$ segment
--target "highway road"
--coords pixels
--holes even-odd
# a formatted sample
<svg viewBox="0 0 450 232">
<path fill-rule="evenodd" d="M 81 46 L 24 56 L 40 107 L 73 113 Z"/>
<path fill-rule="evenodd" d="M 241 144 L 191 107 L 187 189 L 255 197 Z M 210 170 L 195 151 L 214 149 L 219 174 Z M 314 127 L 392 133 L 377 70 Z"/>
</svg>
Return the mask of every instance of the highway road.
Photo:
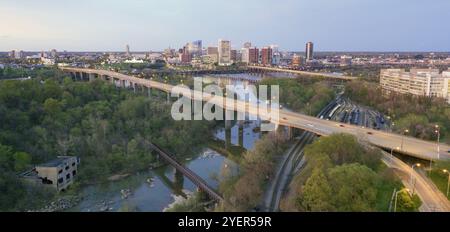
<svg viewBox="0 0 450 232">
<path fill-rule="evenodd" d="M 383 154 L 382 161 L 389 167 L 394 169 L 404 185 L 407 188 L 411 191 L 415 190 L 414 191 L 419 197 L 422 201 L 422 206 L 418 209 L 423 212 L 450 212 L 450 203 L 441 191 L 439 191 L 435 185 L 426 177 L 417 172 L 416 169 L 412 170 L 411 166 L 410 166 L 394 156 L 392 156 L 388 153 L 384 152 Z M 413 184 L 411 184 L 410 178 L 412 173 L 413 177 Z"/>
<path fill-rule="evenodd" d="M 234 105 L 227 105 L 224 97 L 217 96 L 192 90 L 187 88 L 179 89 L 179 91 L 182 95 L 195 100 L 203 100 L 221 107 L 227 110 L 232 110 L 245 111 L 250 114 L 257 115 L 264 120 L 270 120 L 272 123 L 306 130 L 322 136 L 326 136 L 335 133 L 346 133 L 351 134 L 362 140 L 364 140 L 371 144 L 388 150 L 403 146 L 403 149 L 395 150 L 396 152 L 427 160 L 431 159 L 435 160 L 438 158 L 437 151 L 437 143 L 418 139 L 393 133 L 379 131 L 364 127 L 320 119 L 314 117 L 288 111 L 281 109 L 272 109 L 272 112 L 268 113 L 264 111 L 260 104 L 236 100 Z M 166 92 L 170 92 L 174 86 L 158 82 L 140 78 L 106 70 L 87 69 L 79 68 L 67 68 L 65 67 L 61 70 L 69 72 L 81 72 L 101 75 L 102 78 L 108 77 L 137 84 L 147 87 L 159 89 Z M 441 143 L 439 159 L 450 160 L 450 145 Z M 271 117 L 271 115 L 277 115 L 278 112 L 279 118 Z"/>
</svg>

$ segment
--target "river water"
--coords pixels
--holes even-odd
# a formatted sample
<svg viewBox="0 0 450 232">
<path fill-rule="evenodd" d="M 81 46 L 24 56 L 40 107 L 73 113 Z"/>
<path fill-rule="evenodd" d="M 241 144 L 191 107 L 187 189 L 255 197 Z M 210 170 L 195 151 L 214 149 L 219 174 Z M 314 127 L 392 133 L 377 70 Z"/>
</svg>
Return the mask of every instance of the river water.
<svg viewBox="0 0 450 232">
<path fill-rule="evenodd" d="M 196 191 L 197 187 L 189 180 L 185 177 L 176 173 L 173 167 L 168 165 L 156 169 L 138 173 L 124 178 L 120 180 L 83 187 L 80 192 L 81 202 L 77 205 L 68 211 L 94 212 L 99 211 L 162 211 L 174 202 L 178 201 L 183 197 L 190 193 Z M 238 168 L 237 164 L 211 149 L 205 148 L 204 150 L 191 159 L 182 161 L 186 166 L 206 181 L 212 187 L 217 188 L 222 169 L 229 168 L 233 173 Z M 215 138 L 237 146 L 240 146 L 248 150 L 252 148 L 261 135 L 261 133 L 253 129 L 259 126 L 259 121 L 247 121 L 240 124 L 236 123 L 231 127 L 228 135 L 224 127 L 218 128 L 215 134 Z M 221 81 L 221 77 L 209 77 L 204 80 L 211 82 Z M 233 80 L 230 84 L 243 84 L 239 81 Z M 247 78 L 255 78 L 255 76 L 251 75 Z M 242 127 L 241 132 L 238 127 Z"/>
<path fill-rule="evenodd" d="M 124 178 L 120 180 L 87 186 L 82 189 L 80 195 L 82 199 L 76 207 L 70 209 L 69 211 L 95 212 L 96 211 L 162 211 L 172 203 L 187 195 L 195 191 L 197 187 L 188 179 L 182 175 L 176 174 L 175 169 L 171 166 L 167 165 L 162 167 L 135 174 Z M 205 180 L 208 184 L 214 188 L 218 187 L 221 171 L 225 168 L 229 168 L 232 172 L 236 172 L 238 165 L 210 148 L 205 148 L 198 156 L 184 162 L 187 167 Z M 257 124 L 254 122 L 243 124 L 243 140 L 241 143 L 245 149 L 251 149 L 260 136 L 260 132 L 254 132 L 253 129 Z M 231 129 L 231 144 L 239 145 L 238 125 L 236 124 Z M 214 136 L 218 139 L 225 140 L 225 128 L 219 128 Z M 125 190 L 131 193 L 126 197 L 120 192 Z"/>
</svg>

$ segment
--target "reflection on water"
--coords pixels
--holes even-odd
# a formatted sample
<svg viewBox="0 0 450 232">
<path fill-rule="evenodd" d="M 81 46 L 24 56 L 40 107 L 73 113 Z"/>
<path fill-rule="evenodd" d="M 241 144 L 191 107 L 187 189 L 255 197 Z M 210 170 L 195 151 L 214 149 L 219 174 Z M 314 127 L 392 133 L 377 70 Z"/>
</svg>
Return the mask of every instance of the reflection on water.
<svg viewBox="0 0 450 232">
<path fill-rule="evenodd" d="M 250 121 L 238 122 L 233 125 L 228 131 L 223 127 L 217 130 L 215 134 L 216 138 L 226 142 L 233 145 L 240 146 L 248 150 L 252 149 L 256 141 L 260 139 L 261 135 L 261 132 L 255 130 L 260 126 L 261 121 Z"/>
<path fill-rule="evenodd" d="M 194 192 L 197 187 L 189 180 L 185 177 L 179 174 L 170 165 L 157 169 L 139 173 L 118 181 L 110 182 L 103 184 L 87 186 L 81 192 L 82 200 L 80 204 L 70 210 L 87 212 L 92 211 L 161 211 L 174 201 L 174 195 L 185 195 L 187 191 Z M 189 168 L 204 179 L 208 184 L 214 188 L 218 188 L 218 177 L 223 166 L 232 169 L 238 168 L 233 162 L 221 156 L 217 153 L 209 149 L 205 149 L 205 151 L 198 157 L 184 164 Z M 130 189 L 130 194 L 126 199 L 120 191 Z"/>
<path fill-rule="evenodd" d="M 121 180 L 102 184 L 87 186 L 81 190 L 81 196 L 82 198 L 81 203 L 69 211 L 81 211 L 85 212 L 92 211 L 161 211 L 177 199 L 177 196 L 186 196 L 186 192 L 194 192 L 197 188 L 193 183 L 170 166 L 163 167 L 129 176 Z M 191 160 L 186 161 L 185 165 L 202 178 L 211 186 L 217 189 L 222 168 L 227 168 L 230 173 L 237 173 L 238 166 L 232 161 L 227 159 L 211 149 L 205 149 L 199 156 Z M 246 149 L 252 149 L 256 141 L 261 137 L 261 133 L 254 129 L 260 126 L 260 121 L 243 121 L 235 123 L 230 129 L 221 128 L 217 130 L 214 136 L 219 139 L 224 141 L 228 144 L 232 144 L 240 146 Z M 248 84 L 248 80 L 261 79 L 261 76 L 248 74 L 236 74 L 237 79 L 227 79 L 215 76 L 207 77 L 203 77 L 204 83 L 210 83 L 242 85 Z"/>
</svg>

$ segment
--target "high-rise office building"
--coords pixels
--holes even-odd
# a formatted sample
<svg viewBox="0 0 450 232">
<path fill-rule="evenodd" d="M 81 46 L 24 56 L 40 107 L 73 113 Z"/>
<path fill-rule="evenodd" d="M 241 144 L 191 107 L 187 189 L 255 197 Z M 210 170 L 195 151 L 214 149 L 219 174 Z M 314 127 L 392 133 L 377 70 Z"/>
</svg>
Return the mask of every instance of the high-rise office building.
<svg viewBox="0 0 450 232">
<path fill-rule="evenodd" d="M 236 63 L 237 61 L 237 50 L 231 50 L 230 53 L 230 58 L 232 62 Z"/>
<path fill-rule="evenodd" d="M 261 49 L 261 64 L 264 65 L 271 65 L 272 63 L 272 49 L 269 47 L 265 47 Z"/>
<path fill-rule="evenodd" d="M 202 40 L 197 40 L 190 43 L 188 43 L 188 49 L 189 53 L 193 56 L 201 56 L 202 50 Z"/>
<path fill-rule="evenodd" d="M 210 58 L 210 60 L 214 60 L 214 62 L 218 62 L 218 47 L 210 47 L 212 46 L 208 47 L 207 46 L 206 53 Z"/>
<path fill-rule="evenodd" d="M 270 62 L 274 65 L 278 65 L 281 61 L 281 53 L 280 53 L 278 45 L 270 45 L 269 47 L 271 48 L 272 52 L 272 62 Z"/>
<path fill-rule="evenodd" d="M 314 59 L 313 48 L 313 44 L 312 42 L 308 42 L 306 45 L 306 50 L 305 52 L 306 56 L 306 60 L 308 60 L 309 61 Z"/>
<path fill-rule="evenodd" d="M 254 64 L 258 63 L 259 59 L 259 49 L 255 47 L 251 48 L 249 48 L 249 62 L 247 63 Z"/>
<path fill-rule="evenodd" d="M 208 47 L 207 50 L 207 55 L 218 55 L 218 47 Z"/>
<path fill-rule="evenodd" d="M 299 55 L 295 54 L 292 56 L 292 60 L 291 65 L 294 67 L 299 67 L 303 65 L 303 59 L 302 59 L 303 57 Z"/>
<path fill-rule="evenodd" d="M 250 63 L 249 60 L 249 48 L 242 48 L 241 51 L 241 62 L 249 64 L 247 63 Z"/>
<path fill-rule="evenodd" d="M 231 65 L 231 45 L 230 41 L 221 39 L 218 42 L 218 64 L 224 66 Z"/>
<path fill-rule="evenodd" d="M 243 44 L 243 48 L 250 48 L 252 46 L 251 42 L 246 42 Z"/>
<path fill-rule="evenodd" d="M 130 49 L 129 45 L 127 43 L 126 48 L 126 56 L 131 56 Z"/>
<path fill-rule="evenodd" d="M 181 63 L 190 63 L 192 59 L 192 56 L 189 51 L 188 45 L 187 45 L 183 47 L 184 48 L 180 50 L 179 58 L 180 58 Z"/>
</svg>

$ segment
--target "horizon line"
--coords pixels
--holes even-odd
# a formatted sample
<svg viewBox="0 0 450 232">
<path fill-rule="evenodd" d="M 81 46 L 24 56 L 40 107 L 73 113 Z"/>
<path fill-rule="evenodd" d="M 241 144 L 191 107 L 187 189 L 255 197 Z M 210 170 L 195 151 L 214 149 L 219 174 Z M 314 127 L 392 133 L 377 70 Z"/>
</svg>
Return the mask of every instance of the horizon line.
<svg viewBox="0 0 450 232">
<path fill-rule="evenodd" d="M 314 51 L 314 53 L 450 53 L 450 51 L 426 50 L 391 50 L 393 51 L 385 50 L 327 50 L 321 50 L 317 51 Z M 69 52 L 74 53 L 78 52 L 95 53 L 101 53 L 99 52 L 108 53 L 124 53 L 127 51 L 119 50 L 64 50 L 60 50 L 56 49 L 57 52 Z M 43 52 L 47 52 L 52 50 L 28 50 L 12 49 L 7 51 L 0 51 L 0 53 L 8 53 L 14 50 L 16 51 L 31 52 L 37 52 L 35 53 Z M 130 51 L 130 53 L 134 53 L 157 52 L 164 52 L 164 48 L 163 50 L 142 50 Z M 305 51 L 285 50 L 280 50 L 284 52 L 299 53 L 305 53 Z M 230 49 L 233 50 L 240 50 L 238 49 Z M 176 50 L 178 49 L 172 48 Z"/>
</svg>

